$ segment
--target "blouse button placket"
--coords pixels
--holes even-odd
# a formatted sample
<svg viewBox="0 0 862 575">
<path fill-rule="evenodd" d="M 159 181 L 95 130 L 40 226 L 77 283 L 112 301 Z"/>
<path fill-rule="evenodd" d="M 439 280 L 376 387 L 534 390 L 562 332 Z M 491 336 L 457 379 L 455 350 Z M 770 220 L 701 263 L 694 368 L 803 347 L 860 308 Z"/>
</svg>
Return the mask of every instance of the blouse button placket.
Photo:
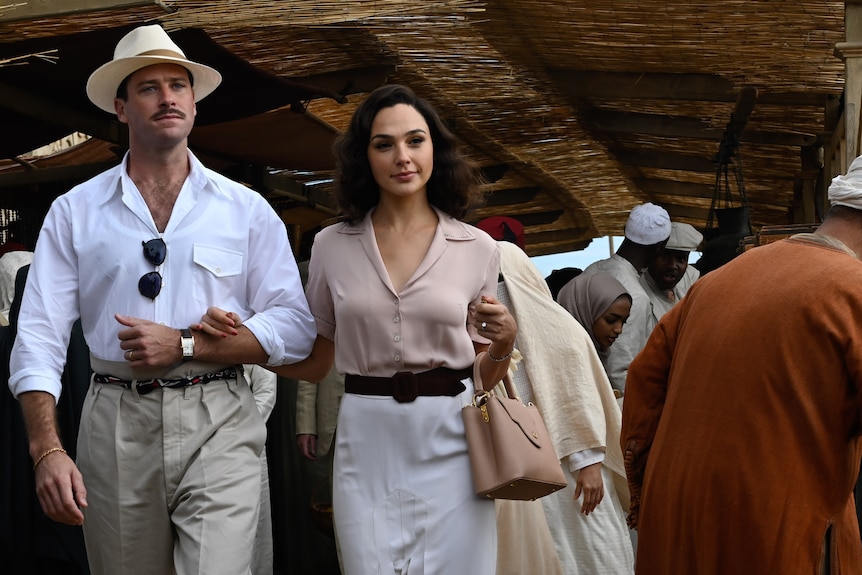
<svg viewBox="0 0 862 575">
<path fill-rule="evenodd" d="M 401 322 L 400 309 L 397 309 L 393 317 L 394 331 L 392 338 L 394 344 L 395 352 L 392 359 L 396 362 L 402 362 L 402 354 L 403 350 L 401 344 L 402 337 L 401 336 Z M 396 308 L 400 308 L 400 300 L 396 298 L 393 302 Z"/>
</svg>

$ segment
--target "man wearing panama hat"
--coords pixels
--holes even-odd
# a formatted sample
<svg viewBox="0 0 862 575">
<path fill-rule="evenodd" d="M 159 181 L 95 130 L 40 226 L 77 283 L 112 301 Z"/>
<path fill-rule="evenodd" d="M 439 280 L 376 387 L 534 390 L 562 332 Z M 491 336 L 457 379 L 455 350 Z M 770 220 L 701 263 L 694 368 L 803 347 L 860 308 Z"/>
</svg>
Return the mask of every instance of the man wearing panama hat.
<svg viewBox="0 0 862 575">
<path fill-rule="evenodd" d="M 691 252 L 698 250 L 703 239 L 702 234 L 689 224 L 678 222 L 671 222 L 671 233 L 666 244 L 659 254 L 656 255 L 638 279 L 649 298 L 650 308 L 647 318 L 647 335 L 649 335 L 662 316 L 670 310 L 687 292 L 700 275 L 698 269 L 688 265 L 688 259 Z"/>
<path fill-rule="evenodd" d="M 159 25 L 137 27 L 119 41 L 112 60 L 94 71 L 85 86 L 91 102 L 129 126 L 129 150 L 121 164 L 72 189 L 54 202 L 40 232 L 20 313 L 8 384 L 24 410 L 39 499 L 46 514 L 57 522 L 83 525 L 91 569 L 94 574 L 176 573 L 247 574 L 259 508 L 260 462 L 266 431 L 241 372 L 241 362 L 277 365 L 299 361 L 309 354 L 316 332 L 282 220 L 259 194 L 204 167 L 186 146 L 199 102 L 219 85 L 222 76 L 212 68 L 189 60 Z M 76 463 L 67 456 L 57 432 L 54 413 L 71 325 L 80 316 L 94 373 L 82 414 Z M 211 304 L 237 310 L 243 322 L 236 338 L 223 338 L 202 332 L 199 320 Z"/>
</svg>

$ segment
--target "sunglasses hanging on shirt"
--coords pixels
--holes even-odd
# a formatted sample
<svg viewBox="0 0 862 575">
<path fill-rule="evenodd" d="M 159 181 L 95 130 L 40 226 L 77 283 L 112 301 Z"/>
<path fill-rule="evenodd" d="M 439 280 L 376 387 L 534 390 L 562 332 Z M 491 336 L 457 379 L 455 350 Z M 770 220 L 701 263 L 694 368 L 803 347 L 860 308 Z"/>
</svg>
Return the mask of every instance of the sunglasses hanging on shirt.
<svg viewBox="0 0 862 575">
<path fill-rule="evenodd" d="M 167 249 L 165 242 L 162 238 L 156 238 L 142 243 L 144 257 L 149 263 L 155 266 L 159 266 L 165 261 Z M 161 274 L 157 271 L 153 271 L 145 274 L 139 279 L 138 286 L 139 292 L 144 296 L 150 299 L 155 299 L 159 294 L 161 290 L 163 281 Z"/>
</svg>

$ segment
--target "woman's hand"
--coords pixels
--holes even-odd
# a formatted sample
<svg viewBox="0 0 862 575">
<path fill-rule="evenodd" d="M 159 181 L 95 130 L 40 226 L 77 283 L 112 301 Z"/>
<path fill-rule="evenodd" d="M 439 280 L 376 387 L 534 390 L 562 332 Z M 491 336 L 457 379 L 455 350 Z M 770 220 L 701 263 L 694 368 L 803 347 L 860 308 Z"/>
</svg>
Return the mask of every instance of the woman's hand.
<svg viewBox="0 0 862 575">
<path fill-rule="evenodd" d="M 234 336 L 238 334 L 238 328 L 243 324 L 241 319 L 235 312 L 228 312 L 216 307 L 209 307 L 207 312 L 201 319 L 201 323 L 193 326 L 192 329 L 202 331 L 208 334 L 223 337 Z"/>
<path fill-rule="evenodd" d="M 481 301 L 472 311 L 472 321 L 479 334 L 492 342 L 493 349 L 489 351 L 494 357 L 502 357 L 512 350 L 517 332 L 517 324 L 507 307 L 491 296 L 482 296 Z"/>
<path fill-rule="evenodd" d="M 492 341 L 489 345 L 473 341 L 477 355 L 484 351 L 488 352 L 479 356 L 483 359 L 480 366 L 482 380 L 486 389 L 490 389 L 507 374 L 517 332 L 517 325 L 514 318 L 506 307 L 491 296 L 482 296 L 480 303 L 470 308 L 470 320 L 480 335 Z"/>
<path fill-rule="evenodd" d="M 575 500 L 583 494 L 582 506 L 580 512 L 588 516 L 603 499 L 603 482 L 601 474 L 601 462 L 584 467 L 579 470 L 577 479 L 575 492 L 574 496 Z"/>
</svg>

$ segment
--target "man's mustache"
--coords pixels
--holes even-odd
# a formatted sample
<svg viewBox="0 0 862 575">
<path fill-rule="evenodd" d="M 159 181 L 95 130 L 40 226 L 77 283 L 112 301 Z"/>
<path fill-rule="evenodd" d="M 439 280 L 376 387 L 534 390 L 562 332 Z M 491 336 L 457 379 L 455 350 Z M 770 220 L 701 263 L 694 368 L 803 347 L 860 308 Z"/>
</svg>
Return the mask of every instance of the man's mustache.
<svg viewBox="0 0 862 575">
<path fill-rule="evenodd" d="M 157 120 L 163 117 L 171 115 L 181 117 L 179 118 L 185 119 L 186 115 L 185 113 L 177 109 L 166 109 L 159 112 L 152 117 L 153 120 Z"/>
</svg>

